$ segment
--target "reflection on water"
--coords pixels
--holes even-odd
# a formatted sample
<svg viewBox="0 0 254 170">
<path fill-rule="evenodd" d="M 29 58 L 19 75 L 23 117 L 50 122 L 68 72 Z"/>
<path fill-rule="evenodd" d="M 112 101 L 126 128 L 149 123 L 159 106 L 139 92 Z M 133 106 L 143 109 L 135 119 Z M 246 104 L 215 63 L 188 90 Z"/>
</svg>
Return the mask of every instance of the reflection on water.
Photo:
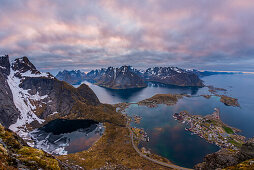
<svg viewBox="0 0 254 170">
<path fill-rule="evenodd" d="M 159 83 L 154 83 L 150 82 L 148 83 L 148 87 L 142 88 L 122 89 L 111 89 L 98 86 L 86 81 L 82 83 L 84 83 L 88 85 L 95 93 L 99 99 L 102 103 L 114 104 L 124 102 L 137 102 L 151 97 L 156 94 L 165 94 L 169 93 L 178 94 L 189 94 L 193 95 L 197 94 L 200 88 L 194 87 L 182 87 L 170 85 L 167 85 Z M 74 87 L 78 87 L 77 85 Z"/>
<path fill-rule="evenodd" d="M 31 138 L 34 140 L 35 146 L 36 148 L 41 149 L 47 152 L 52 154 L 61 155 L 78 152 L 83 150 L 87 150 L 96 141 L 97 141 L 102 134 L 104 130 L 102 124 L 91 120 L 72 120 L 58 119 L 50 122 L 41 128 L 35 130 L 30 133 Z"/>
<path fill-rule="evenodd" d="M 132 126 L 140 128 L 144 128 L 150 138 L 150 142 L 142 142 L 139 148 L 144 146 L 149 149 L 153 152 L 167 158 L 178 165 L 191 168 L 196 164 L 202 161 L 203 158 L 206 154 L 216 152 L 219 148 L 215 145 L 211 144 L 207 142 L 203 139 L 196 135 L 191 135 L 191 133 L 185 130 L 185 125 L 181 124 L 174 120 L 173 115 L 176 110 L 180 110 L 182 108 L 172 106 L 160 105 L 154 108 L 150 108 L 145 106 L 140 106 L 133 104 L 125 111 L 130 115 L 138 115 L 142 117 L 140 124 L 131 123 Z"/>
</svg>

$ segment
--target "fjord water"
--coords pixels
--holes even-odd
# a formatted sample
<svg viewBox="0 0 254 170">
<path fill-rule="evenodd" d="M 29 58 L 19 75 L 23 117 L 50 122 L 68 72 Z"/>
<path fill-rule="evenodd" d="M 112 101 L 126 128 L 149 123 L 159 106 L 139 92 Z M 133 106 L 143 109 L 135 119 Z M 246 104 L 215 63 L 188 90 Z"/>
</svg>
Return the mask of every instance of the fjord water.
<svg viewBox="0 0 254 170">
<path fill-rule="evenodd" d="M 238 128 L 242 130 L 241 134 L 249 138 L 254 136 L 254 101 L 254 75 L 248 74 L 230 74 L 228 75 L 216 75 L 204 77 L 203 79 L 206 85 L 213 85 L 213 86 L 227 89 L 227 92 L 219 92 L 220 94 L 224 94 L 239 99 L 240 107 L 227 106 L 220 102 L 220 98 L 216 96 L 212 96 L 209 100 L 198 95 L 204 94 L 210 94 L 207 87 L 201 88 L 183 88 L 158 84 L 150 83 L 147 88 L 139 89 L 115 90 L 103 88 L 86 82 L 96 94 L 102 103 L 109 103 L 111 104 L 123 102 L 136 102 L 150 97 L 156 94 L 176 93 L 181 94 L 189 94 L 193 97 L 185 97 L 179 100 L 177 104 L 172 106 L 160 105 L 155 108 L 149 108 L 145 106 L 140 106 L 133 104 L 125 110 L 128 115 L 138 115 L 142 117 L 140 124 L 131 124 L 134 126 L 144 128 L 150 138 L 149 143 L 142 143 L 153 152 L 167 158 L 177 164 L 186 167 L 192 167 L 197 163 L 202 162 L 204 155 L 217 151 L 219 148 L 213 144 L 208 143 L 203 139 L 184 130 L 185 125 L 179 123 L 172 118 L 172 116 L 175 112 L 179 112 L 185 110 L 193 114 L 206 115 L 212 113 L 214 108 L 216 107 L 220 109 L 222 121 L 231 126 Z"/>
</svg>

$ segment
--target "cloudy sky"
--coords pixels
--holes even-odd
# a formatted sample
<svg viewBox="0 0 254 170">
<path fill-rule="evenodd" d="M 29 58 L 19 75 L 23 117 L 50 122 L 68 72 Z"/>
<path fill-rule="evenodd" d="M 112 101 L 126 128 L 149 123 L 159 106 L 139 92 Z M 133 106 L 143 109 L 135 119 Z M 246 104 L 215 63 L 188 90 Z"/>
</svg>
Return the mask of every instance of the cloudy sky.
<svg viewBox="0 0 254 170">
<path fill-rule="evenodd" d="M 185 68 L 194 68 L 206 70 L 227 70 L 254 71 L 254 0 L 248 0 L 134 0 L 31 0 L 0 0 L 0 54 L 8 54 L 13 58 L 17 56 L 28 56 L 31 60 L 40 70 L 53 72 L 65 69 L 81 69 L 86 71 L 95 68 L 110 66 L 131 65 L 138 68 L 154 66 L 179 66 Z"/>
</svg>

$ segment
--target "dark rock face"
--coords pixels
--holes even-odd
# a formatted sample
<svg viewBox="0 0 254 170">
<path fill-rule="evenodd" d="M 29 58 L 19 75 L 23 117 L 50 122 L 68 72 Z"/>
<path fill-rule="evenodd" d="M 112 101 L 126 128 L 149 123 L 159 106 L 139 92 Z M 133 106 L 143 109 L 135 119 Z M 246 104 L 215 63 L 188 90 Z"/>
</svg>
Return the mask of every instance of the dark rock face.
<svg viewBox="0 0 254 170">
<path fill-rule="evenodd" d="M 32 74 L 40 74 L 40 73 L 36 68 L 29 60 L 27 57 L 21 57 L 23 58 L 18 58 L 14 60 L 14 62 L 11 67 L 13 67 L 11 68 L 15 71 L 19 71 L 20 73 L 24 73 L 28 71 L 31 71 Z"/>
<path fill-rule="evenodd" d="M 227 167 L 236 165 L 244 161 L 254 158 L 254 138 L 253 138 L 249 140 L 244 144 L 243 144 L 239 152 L 232 152 L 225 149 L 222 149 L 215 153 L 209 154 L 204 158 L 204 162 L 201 163 L 196 165 L 194 168 L 200 170 L 213 170 L 219 168 L 225 168 Z"/>
<path fill-rule="evenodd" d="M 61 72 L 61 70 L 56 76 L 56 78 L 62 81 L 65 81 L 70 84 L 74 85 L 79 84 L 83 81 L 85 80 L 86 75 L 85 73 L 80 71 L 81 70 L 73 71 L 75 70 L 69 71 L 65 70 Z"/>
<path fill-rule="evenodd" d="M 10 73 L 10 67 L 9 56 L 7 55 L 3 56 L 0 56 L 0 71 L 5 77 L 9 75 Z"/>
<path fill-rule="evenodd" d="M 202 80 L 195 74 L 189 71 L 175 67 L 153 67 L 155 68 L 150 68 L 146 70 L 144 74 L 144 78 L 146 81 L 150 81 L 157 82 L 165 84 L 180 86 L 193 86 L 200 87 L 204 86 Z"/>
<path fill-rule="evenodd" d="M 42 100 L 47 104 L 43 106 L 44 109 L 39 113 L 39 117 L 43 119 L 44 119 L 49 115 L 56 112 L 59 113 L 64 116 L 68 114 L 70 111 L 75 102 L 80 101 L 86 103 L 90 105 L 96 105 L 100 104 L 99 100 L 95 94 L 88 86 L 84 84 L 82 85 L 78 88 L 77 89 L 66 83 L 62 81 L 60 81 L 56 79 L 52 79 L 37 77 L 28 77 L 21 83 L 20 87 L 21 87 L 26 90 L 31 89 L 28 91 L 31 95 L 35 95 L 38 92 L 40 96 L 44 96 L 47 95 L 48 97 Z"/>
<path fill-rule="evenodd" d="M 15 106 L 13 101 L 13 97 L 9 86 L 7 82 L 7 77 L 10 73 L 10 64 L 8 55 L 1 57 L 0 58 L 0 100 L 0 123 L 6 127 L 8 127 L 12 124 L 15 123 L 20 113 Z"/>
<path fill-rule="evenodd" d="M 13 101 L 13 98 L 12 93 L 7 82 L 6 78 L 3 73 L 0 72 L 0 109 L 0 123 L 6 127 L 8 127 L 12 124 L 15 123 L 18 118 L 18 117 L 20 114 L 20 113 L 17 109 Z"/>
<path fill-rule="evenodd" d="M 34 99 L 30 100 L 30 105 L 25 101 L 28 107 L 30 107 L 32 112 L 34 112 L 39 118 L 44 119 L 49 115 L 54 113 L 58 113 L 62 115 L 68 115 L 74 103 L 79 102 L 83 102 L 89 105 L 96 105 L 100 104 L 99 100 L 92 90 L 86 85 L 82 85 L 78 88 L 75 88 L 65 82 L 58 80 L 49 74 L 40 73 L 33 64 L 29 61 L 27 57 L 19 58 L 14 61 L 11 67 L 8 55 L 0 58 L 0 98 L 0 123 L 7 127 L 8 127 L 16 122 L 21 113 L 15 105 L 14 98 L 17 100 L 23 100 L 22 96 L 13 96 L 12 90 L 21 90 L 17 93 L 27 93 L 23 97 L 29 94 L 34 97 L 40 99 Z M 11 88 L 16 88 L 11 90 L 10 86 L 8 82 L 10 75 L 12 78 L 12 83 L 19 83 Z M 12 71 L 12 75 L 9 74 L 11 69 Z"/>
<path fill-rule="evenodd" d="M 95 81 L 98 85 L 109 88 L 116 89 L 138 88 L 146 87 L 148 85 L 144 82 L 143 78 L 136 74 L 134 69 L 132 67 L 128 66 L 123 66 L 119 68 L 107 67 L 109 68 L 105 69 L 97 70 L 89 72 L 87 75 L 88 79 Z"/>
</svg>

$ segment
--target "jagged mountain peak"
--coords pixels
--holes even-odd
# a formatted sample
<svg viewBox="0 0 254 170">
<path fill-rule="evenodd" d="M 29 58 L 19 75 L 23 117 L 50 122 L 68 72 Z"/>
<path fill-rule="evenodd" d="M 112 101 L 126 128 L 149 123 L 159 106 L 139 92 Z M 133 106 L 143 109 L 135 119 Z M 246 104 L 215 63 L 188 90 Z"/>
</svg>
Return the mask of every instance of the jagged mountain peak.
<svg viewBox="0 0 254 170">
<path fill-rule="evenodd" d="M 184 69 L 183 69 L 176 67 L 171 66 L 169 67 L 157 67 L 149 68 L 145 71 L 148 73 L 152 72 L 153 74 L 157 74 L 164 73 L 173 72 L 171 71 L 178 73 L 183 73 L 188 72 Z"/>
<path fill-rule="evenodd" d="M 18 58 L 13 61 L 12 65 L 12 69 L 15 71 L 19 71 L 20 73 L 24 73 L 28 71 L 31 71 L 32 74 L 40 74 L 40 73 L 36 68 L 25 55 L 24 57 Z"/>
<path fill-rule="evenodd" d="M 87 79 L 97 83 L 98 85 L 109 88 L 118 89 L 146 87 L 147 85 L 141 77 L 133 67 L 131 66 L 123 65 L 125 66 L 117 67 L 113 67 L 111 66 L 106 69 L 94 70 L 90 71 L 92 72 L 87 73 Z"/>
<path fill-rule="evenodd" d="M 62 70 L 64 71 L 59 71 L 57 75 L 56 74 L 56 78 L 62 81 L 66 81 L 68 83 L 73 85 L 78 84 L 80 84 L 85 79 L 86 75 L 85 73 L 80 71 L 81 70 L 72 70 L 70 71 L 66 70 Z"/>
<path fill-rule="evenodd" d="M 13 61 L 12 60 L 11 67 L 11 71 L 13 72 L 14 76 L 21 78 L 24 77 L 44 77 L 53 78 L 55 77 L 48 72 L 44 73 L 43 73 L 36 69 L 36 67 L 32 64 L 28 58 L 29 57 L 23 56 L 25 57 L 18 58 Z"/>
</svg>

